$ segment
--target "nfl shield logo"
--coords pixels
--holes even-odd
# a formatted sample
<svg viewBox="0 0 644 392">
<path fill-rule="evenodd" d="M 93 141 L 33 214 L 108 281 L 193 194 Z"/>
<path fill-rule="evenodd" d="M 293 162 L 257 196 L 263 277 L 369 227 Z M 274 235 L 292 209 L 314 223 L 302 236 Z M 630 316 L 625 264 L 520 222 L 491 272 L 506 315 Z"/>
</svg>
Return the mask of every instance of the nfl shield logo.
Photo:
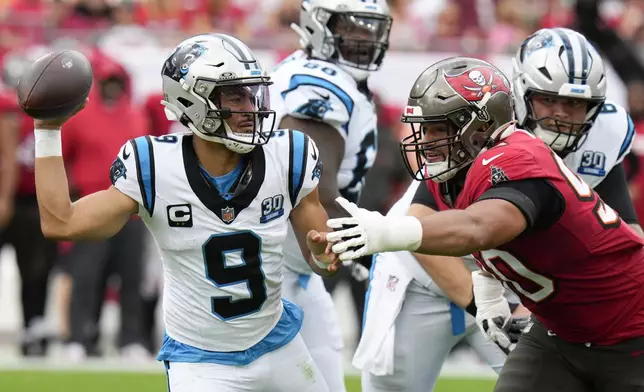
<svg viewBox="0 0 644 392">
<path fill-rule="evenodd" d="M 231 223 L 235 218 L 235 213 L 234 209 L 230 207 L 225 207 L 227 208 L 222 208 L 221 213 L 222 211 L 222 221 L 226 223 Z"/>
<path fill-rule="evenodd" d="M 386 286 L 389 291 L 394 292 L 396 288 L 398 281 L 399 283 L 399 278 L 393 275 L 389 275 L 389 277 Z"/>
</svg>

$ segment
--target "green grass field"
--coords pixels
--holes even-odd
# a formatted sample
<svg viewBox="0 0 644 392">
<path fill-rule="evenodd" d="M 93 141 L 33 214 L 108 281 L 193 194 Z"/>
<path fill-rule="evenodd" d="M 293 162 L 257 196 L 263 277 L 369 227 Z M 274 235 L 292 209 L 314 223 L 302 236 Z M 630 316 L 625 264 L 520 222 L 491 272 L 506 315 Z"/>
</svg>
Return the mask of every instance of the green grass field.
<svg viewBox="0 0 644 392">
<path fill-rule="evenodd" d="M 113 373 L 103 372 L 99 373 L 83 372 L 37 371 L 0 371 L 0 391 L 5 392 L 162 392 L 166 390 L 166 383 L 165 376 L 161 374 Z M 487 380 L 472 380 L 440 379 L 434 392 L 491 392 L 495 381 Z M 360 392 L 360 380 L 356 377 L 348 377 L 346 385 L 349 392 Z"/>
</svg>

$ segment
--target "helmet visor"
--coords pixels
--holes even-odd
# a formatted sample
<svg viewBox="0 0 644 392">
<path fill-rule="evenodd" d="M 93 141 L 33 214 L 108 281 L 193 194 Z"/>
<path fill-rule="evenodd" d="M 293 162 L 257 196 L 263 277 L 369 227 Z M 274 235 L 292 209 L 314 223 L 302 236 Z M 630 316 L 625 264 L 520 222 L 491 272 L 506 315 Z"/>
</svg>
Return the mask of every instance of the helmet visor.
<svg viewBox="0 0 644 392">
<path fill-rule="evenodd" d="M 275 121 L 275 112 L 270 109 L 270 101 L 268 83 L 261 82 L 243 83 L 238 80 L 234 83 L 225 84 L 206 80 L 199 80 L 196 85 L 198 94 L 206 97 L 210 109 L 207 113 L 203 123 L 203 129 L 210 131 L 213 135 L 234 140 L 243 144 L 260 145 L 267 143 L 272 134 Z M 219 123 L 228 127 L 215 127 Z M 203 95 L 198 90 L 203 90 Z"/>
</svg>

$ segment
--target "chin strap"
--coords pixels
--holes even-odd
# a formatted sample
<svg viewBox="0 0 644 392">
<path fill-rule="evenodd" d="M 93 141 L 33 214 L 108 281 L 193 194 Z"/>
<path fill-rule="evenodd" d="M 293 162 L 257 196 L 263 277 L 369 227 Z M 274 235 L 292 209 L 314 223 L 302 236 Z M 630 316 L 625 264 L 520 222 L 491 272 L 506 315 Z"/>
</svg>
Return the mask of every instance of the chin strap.
<svg viewBox="0 0 644 392">
<path fill-rule="evenodd" d="M 179 108 L 165 100 L 161 100 L 160 102 L 164 107 L 164 111 L 166 115 L 166 118 L 170 121 L 179 121 L 182 115 L 183 114 Z"/>
</svg>

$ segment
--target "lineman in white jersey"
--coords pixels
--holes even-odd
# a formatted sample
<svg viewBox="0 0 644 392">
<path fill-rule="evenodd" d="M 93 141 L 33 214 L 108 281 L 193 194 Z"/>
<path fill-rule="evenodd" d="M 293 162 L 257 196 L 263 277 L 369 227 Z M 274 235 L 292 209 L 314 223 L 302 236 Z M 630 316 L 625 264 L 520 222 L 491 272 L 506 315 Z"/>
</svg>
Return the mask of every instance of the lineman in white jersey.
<svg viewBox="0 0 644 392">
<path fill-rule="evenodd" d="M 570 29 L 557 28 L 539 30 L 523 42 L 513 61 L 513 74 L 512 93 L 516 118 L 521 127 L 534 133 L 564 159 L 565 163 L 598 193 L 600 197 L 637 231 L 641 232 L 628 190 L 623 164 L 624 157 L 630 152 L 635 134 L 634 124 L 626 110 L 617 104 L 605 100 L 606 90 L 606 77 L 602 58 L 590 42 L 582 35 Z"/>
<path fill-rule="evenodd" d="M 466 338 L 480 356 L 498 372 L 505 360 L 497 348 L 484 338 L 485 333 L 476 328 L 474 316 L 465 315 L 465 334 L 454 336 L 455 321 L 460 322 L 463 331 L 462 319 L 456 304 L 474 314 L 482 309 L 504 318 L 508 318 L 507 303 L 503 298 L 492 301 L 499 310 L 486 308 L 473 294 L 485 296 L 490 282 L 476 274 L 474 283 L 469 272 L 476 268 L 465 258 L 465 263 L 438 263 L 430 257 L 402 252 L 379 254 L 371 278 L 365 333 L 354 358 L 354 364 L 363 369 L 363 391 L 431 390 L 447 353 L 459 339 Z M 628 192 L 622 160 L 630 150 L 635 132 L 632 120 L 624 109 L 616 104 L 605 101 L 606 82 L 604 67 L 600 56 L 584 37 L 566 28 L 538 31 L 523 43 L 514 60 L 513 97 L 516 116 L 521 127 L 533 132 L 552 147 L 572 169 L 597 191 L 604 201 L 619 213 L 623 220 L 641 232 Z M 437 208 L 425 185 L 415 180 L 402 199 L 398 201 L 389 214 L 406 215 L 410 205 L 416 203 Z M 579 67 L 587 70 L 584 78 Z"/>
<path fill-rule="evenodd" d="M 516 119 L 521 127 L 532 132 L 550 146 L 579 177 L 593 188 L 606 204 L 618 213 L 622 220 L 641 235 L 644 235 L 630 196 L 623 163 L 624 158 L 630 153 L 636 132 L 634 124 L 626 109 L 616 103 L 606 100 L 607 78 L 602 58 L 594 47 L 583 35 L 566 28 L 541 29 L 522 42 L 513 60 L 513 73 L 512 94 Z M 498 283 L 487 279 L 480 279 L 480 288 L 484 293 L 488 286 Z"/>
<path fill-rule="evenodd" d="M 271 74 L 274 84 L 271 88 L 271 108 L 276 111 L 278 127 L 301 130 L 316 141 L 324 161 L 324 171 L 320 185 L 320 199 L 331 217 L 342 215 L 334 201 L 339 194 L 357 203 L 364 181 L 364 177 L 374 162 L 376 153 L 377 123 L 375 107 L 366 82 L 369 74 L 378 69 L 387 50 L 391 19 L 387 3 L 382 0 L 366 1 L 356 0 L 303 0 L 299 25 L 292 26 L 300 36 L 303 49 L 296 52 L 282 62 Z M 332 391 L 341 392 L 345 390 L 342 366 L 342 340 L 332 301 L 319 276 L 311 275 L 311 270 L 299 250 L 292 231 L 285 245 L 284 297 L 303 308 L 305 316 L 301 334 Z"/>
<path fill-rule="evenodd" d="M 164 362 L 168 375 L 168 386 L 174 392 L 231 391 L 329 391 L 299 334 L 303 314 L 298 307 L 281 298 L 282 245 L 290 222 L 317 256 L 307 253 L 314 269 L 322 274 L 321 261 L 333 261 L 332 257 L 325 254 L 325 239 L 307 234 L 313 228 L 324 228 L 327 215 L 319 201 L 317 190 L 321 167 L 315 143 L 300 131 L 285 131 L 285 137 L 273 138 L 262 130 L 262 122 L 274 122 L 274 112 L 268 110 L 267 96 L 270 79 L 247 47 L 241 41 L 226 35 L 214 34 L 193 37 L 177 46 L 164 64 L 162 70 L 164 105 L 169 118 L 178 120 L 192 132 L 152 138 L 148 136 L 125 142 L 110 170 L 113 187 L 71 203 L 60 148 L 60 127 L 65 120 L 36 121 L 36 181 L 43 231 L 47 236 L 72 240 L 106 238 L 116 233 L 133 214 L 138 214 L 152 233 L 163 260 L 165 281 L 163 299 L 166 334 L 158 359 Z"/>
</svg>

